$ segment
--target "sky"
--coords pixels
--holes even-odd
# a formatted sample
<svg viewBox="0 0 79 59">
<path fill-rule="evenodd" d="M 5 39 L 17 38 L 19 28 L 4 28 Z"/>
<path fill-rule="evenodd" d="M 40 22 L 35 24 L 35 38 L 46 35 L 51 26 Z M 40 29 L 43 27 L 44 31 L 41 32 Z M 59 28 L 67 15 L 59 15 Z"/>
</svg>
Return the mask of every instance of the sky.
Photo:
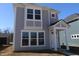
<svg viewBox="0 0 79 59">
<path fill-rule="evenodd" d="M 13 5 L 11 3 L 7 3 L 5 4 L 6 3 L 1 3 L 0 6 L 0 28 L 3 32 L 5 29 L 10 29 L 8 30 L 13 31 L 14 27 L 14 14 Z M 59 15 L 59 19 L 63 19 L 70 15 L 75 13 L 79 13 L 79 4 L 75 3 L 68 3 L 70 4 L 66 3 L 56 3 L 58 4 L 54 3 L 42 3 L 38 5 L 45 6 L 50 7 L 50 8 L 58 10 L 59 12 L 58 17 Z"/>
</svg>

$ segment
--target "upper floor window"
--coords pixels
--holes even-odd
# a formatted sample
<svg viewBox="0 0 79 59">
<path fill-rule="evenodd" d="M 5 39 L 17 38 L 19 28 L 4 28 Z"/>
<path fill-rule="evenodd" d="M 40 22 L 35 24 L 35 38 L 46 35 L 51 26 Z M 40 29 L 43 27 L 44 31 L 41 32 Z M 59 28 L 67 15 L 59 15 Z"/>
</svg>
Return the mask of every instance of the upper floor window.
<svg viewBox="0 0 79 59">
<path fill-rule="evenodd" d="M 41 18 L 41 14 L 40 10 L 35 10 L 35 18 L 36 20 L 40 20 Z"/>
<path fill-rule="evenodd" d="M 43 28 L 42 27 L 42 13 L 41 9 L 37 9 L 27 8 L 25 10 L 25 18 L 24 16 L 25 20 L 24 28 L 28 28 L 27 27 L 31 29 L 32 28 L 37 29 Z M 35 27 L 36 27 L 37 28 L 35 28 Z"/>
<path fill-rule="evenodd" d="M 55 17 L 55 14 L 51 14 L 51 18 Z"/>
<path fill-rule="evenodd" d="M 40 20 L 41 18 L 41 11 L 40 10 L 36 10 L 35 8 L 35 10 L 31 9 L 27 9 L 27 19 L 31 19 Z"/>
<path fill-rule="evenodd" d="M 27 9 L 27 19 L 33 19 L 33 9 Z"/>
</svg>

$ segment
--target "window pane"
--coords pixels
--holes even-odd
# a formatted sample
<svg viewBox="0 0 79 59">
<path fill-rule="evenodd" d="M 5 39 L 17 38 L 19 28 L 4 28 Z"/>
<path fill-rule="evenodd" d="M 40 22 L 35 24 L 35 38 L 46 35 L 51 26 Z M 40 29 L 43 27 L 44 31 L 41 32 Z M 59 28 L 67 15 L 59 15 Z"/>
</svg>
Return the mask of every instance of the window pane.
<svg viewBox="0 0 79 59">
<path fill-rule="evenodd" d="M 33 19 L 33 14 L 27 14 L 27 19 Z"/>
<path fill-rule="evenodd" d="M 40 10 L 35 10 L 35 14 L 40 14 Z"/>
<path fill-rule="evenodd" d="M 33 9 L 27 9 L 27 13 L 29 13 L 33 14 Z"/>
<path fill-rule="evenodd" d="M 79 37 L 79 35 L 76 36 Z"/>
<path fill-rule="evenodd" d="M 55 17 L 55 14 L 52 14 L 52 17 Z"/>
<path fill-rule="evenodd" d="M 35 32 L 31 32 L 31 38 L 37 38 L 37 33 Z"/>
<path fill-rule="evenodd" d="M 44 32 L 39 32 L 38 34 L 38 38 L 44 38 Z"/>
<path fill-rule="evenodd" d="M 35 15 L 35 19 L 39 19 L 37 20 L 41 19 L 41 16 L 40 15 Z"/>
<path fill-rule="evenodd" d="M 31 45 L 37 45 L 37 39 L 31 39 Z"/>
<path fill-rule="evenodd" d="M 29 38 L 29 33 L 27 32 L 23 32 L 22 34 L 22 38 Z"/>
<path fill-rule="evenodd" d="M 22 45 L 24 46 L 29 45 L 29 39 L 22 39 Z"/>
<path fill-rule="evenodd" d="M 44 45 L 44 39 L 40 39 L 38 40 L 39 44 L 40 45 Z"/>
</svg>

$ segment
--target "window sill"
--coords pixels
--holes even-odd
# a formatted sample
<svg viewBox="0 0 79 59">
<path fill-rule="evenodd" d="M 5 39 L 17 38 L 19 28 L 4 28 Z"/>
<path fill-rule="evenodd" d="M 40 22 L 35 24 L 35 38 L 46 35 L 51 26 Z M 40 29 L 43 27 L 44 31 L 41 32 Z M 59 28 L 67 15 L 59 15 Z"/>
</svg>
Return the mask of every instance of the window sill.
<svg viewBox="0 0 79 59">
<path fill-rule="evenodd" d="M 47 45 L 36 45 L 30 46 L 31 45 L 27 46 L 20 46 L 23 47 L 43 47 Z"/>
<path fill-rule="evenodd" d="M 32 26 L 28 27 L 27 26 L 23 29 L 42 29 L 42 27 L 30 27 Z"/>
</svg>

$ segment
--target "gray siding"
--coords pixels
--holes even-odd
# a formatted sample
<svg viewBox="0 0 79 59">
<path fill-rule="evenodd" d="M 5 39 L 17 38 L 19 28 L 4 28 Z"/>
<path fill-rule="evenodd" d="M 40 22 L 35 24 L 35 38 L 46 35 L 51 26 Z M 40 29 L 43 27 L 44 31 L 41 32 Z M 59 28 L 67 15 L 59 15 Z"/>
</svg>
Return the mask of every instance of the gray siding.
<svg viewBox="0 0 79 59">
<path fill-rule="evenodd" d="M 48 48 L 50 47 L 49 44 L 50 40 L 49 42 L 49 29 L 48 31 L 49 24 L 48 13 L 49 15 L 48 10 L 43 10 L 42 14 L 43 18 L 43 30 L 45 30 L 45 36 L 46 44 Z"/>
<path fill-rule="evenodd" d="M 50 23 L 51 24 L 59 20 L 56 20 L 58 19 L 53 18 L 51 18 Z"/>
<path fill-rule="evenodd" d="M 49 33 L 48 28 L 49 24 L 48 21 L 49 23 L 48 16 L 48 11 L 47 10 L 43 10 L 42 16 L 44 17 L 42 17 L 43 21 L 43 29 L 41 30 L 45 30 L 45 36 L 46 46 L 42 46 L 34 47 L 21 47 L 21 30 L 25 29 L 24 28 L 24 8 L 19 8 L 18 6 L 16 13 L 16 20 L 15 33 L 15 51 L 20 51 L 31 50 L 35 50 L 48 49 L 49 47 Z"/>
<path fill-rule="evenodd" d="M 21 35 L 21 31 L 24 27 L 24 8 L 21 8 L 17 7 L 16 12 L 16 21 L 15 25 L 16 23 L 15 28 L 15 50 L 19 49 L 20 45 Z"/>
<path fill-rule="evenodd" d="M 16 8 L 16 25 L 15 25 L 15 39 L 14 40 L 15 40 L 15 45 L 14 45 L 15 47 L 14 47 L 16 51 L 24 51 L 24 50 L 42 50 L 42 49 L 49 49 L 50 47 L 49 31 L 48 28 L 50 24 L 49 24 L 49 20 L 50 20 L 50 22 L 52 22 L 52 23 L 57 20 L 56 19 L 51 19 L 49 16 L 50 13 L 48 12 L 48 10 L 42 10 L 43 29 L 40 30 L 45 30 L 45 46 L 38 46 L 38 47 L 33 47 L 32 45 L 31 47 L 21 47 L 21 30 L 27 30 L 27 29 L 24 29 L 24 8 L 21 7 L 18 7 Z M 29 24 L 30 26 L 33 26 L 31 25 L 33 23 Z M 39 26 L 40 26 L 40 23 L 39 23 Z M 31 28 L 30 30 L 32 30 Z M 50 18 L 50 19 L 49 18 Z M 28 23 L 27 23 L 28 24 Z"/>
</svg>

